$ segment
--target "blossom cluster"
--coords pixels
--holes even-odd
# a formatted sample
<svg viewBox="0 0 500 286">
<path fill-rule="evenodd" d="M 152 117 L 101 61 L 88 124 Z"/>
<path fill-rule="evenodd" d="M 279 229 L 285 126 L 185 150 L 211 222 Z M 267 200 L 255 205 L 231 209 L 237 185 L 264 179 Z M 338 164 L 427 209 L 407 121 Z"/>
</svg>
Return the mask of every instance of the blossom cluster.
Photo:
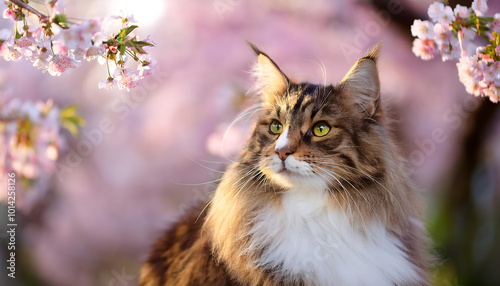
<svg viewBox="0 0 500 286">
<path fill-rule="evenodd" d="M 412 35 L 416 38 L 413 43 L 413 53 L 424 60 L 429 60 L 438 55 L 445 61 L 458 59 L 457 67 L 460 81 L 464 84 L 467 92 L 476 96 L 488 97 L 492 102 L 497 103 L 500 99 L 500 12 L 491 17 L 485 17 L 488 8 L 486 0 L 474 0 L 470 8 L 458 4 L 454 9 L 440 2 L 435 2 L 428 7 L 428 15 L 431 21 L 415 20 L 411 28 Z"/>
<path fill-rule="evenodd" d="M 0 176 L 5 178 L 7 173 L 11 170 L 15 171 L 17 176 L 29 187 L 30 183 L 42 177 L 50 177 L 55 170 L 56 162 L 60 152 L 66 148 L 66 142 L 61 132 L 63 128 L 75 134 L 84 122 L 82 118 L 77 115 L 73 106 L 62 110 L 53 105 L 51 100 L 45 102 L 21 101 L 17 97 L 6 102 L 0 101 Z"/>
<path fill-rule="evenodd" d="M 98 58 L 99 64 L 107 64 L 107 77 L 98 84 L 99 88 L 110 89 L 116 87 L 121 90 L 128 90 L 138 86 L 141 79 L 150 75 L 155 71 L 156 61 L 148 54 L 147 49 L 155 45 L 148 36 L 145 40 L 140 40 L 133 34 L 138 25 L 132 25 L 135 21 L 132 15 L 122 14 L 108 18 L 99 18 L 83 20 L 76 22 L 70 21 L 64 12 L 65 5 L 62 0 L 49 0 L 45 2 L 49 15 L 43 14 L 29 5 L 29 1 L 17 0 L 6 0 L 7 9 L 3 13 L 3 17 L 14 21 L 14 31 L 4 30 L 0 31 L 0 55 L 7 61 L 16 61 L 23 58 L 32 62 L 33 66 L 53 76 L 59 76 L 65 72 L 80 66 L 83 60 L 91 61 Z M 119 20 L 119 29 L 117 33 L 111 33 L 106 30 Z M 126 62 L 130 58 L 138 64 L 135 69 L 126 66 Z M 39 24 L 31 25 L 29 19 L 36 16 Z"/>
</svg>

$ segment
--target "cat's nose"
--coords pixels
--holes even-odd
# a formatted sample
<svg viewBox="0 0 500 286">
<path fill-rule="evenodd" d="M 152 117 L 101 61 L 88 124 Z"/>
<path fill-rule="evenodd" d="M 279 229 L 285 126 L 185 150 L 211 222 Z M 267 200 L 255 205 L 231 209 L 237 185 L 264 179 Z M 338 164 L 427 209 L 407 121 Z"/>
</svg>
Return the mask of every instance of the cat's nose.
<svg viewBox="0 0 500 286">
<path fill-rule="evenodd" d="M 284 146 L 280 148 L 277 148 L 275 151 L 277 155 L 278 153 L 279 158 L 283 161 L 285 161 L 288 156 L 294 153 L 294 150 L 292 149 L 288 146 Z"/>
</svg>

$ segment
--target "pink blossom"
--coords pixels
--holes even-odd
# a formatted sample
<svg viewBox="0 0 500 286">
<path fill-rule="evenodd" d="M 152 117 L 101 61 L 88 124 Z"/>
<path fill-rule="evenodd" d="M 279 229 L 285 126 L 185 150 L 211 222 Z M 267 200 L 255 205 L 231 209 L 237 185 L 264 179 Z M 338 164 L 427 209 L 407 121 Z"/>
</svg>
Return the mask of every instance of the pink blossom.
<svg viewBox="0 0 500 286">
<path fill-rule="evenodd" d="M 52 58 L 49 64 L 48 72 L 53 76 L 59 76 L 64 72 L 69 69 L 74 68 L 78 65 L 78 64 L 79 63 L 72 59 L 68 56 L 64 54 L 60 54 Z"/>
<path fill-rule="evenodd" d="M 489 97 L 490 101 L 494 103 L 498 103 L 500 100 L 500 80 L 496 80 L 498 81 L 496 82 L 489 87 L 485 92 L 485 96 Z"/>
<path fill-rule="evenodd" d="M 14 11 L 11 11 L 13 10 L 7 8 L 7 9 L 4 10 L 3 14 L 3 18 L 8 19 L 10 19 L 8 18 L 15 20 L 13 21 L 17 21 L 16 15 L 15 15 Z"/>
<path fill-rule="evenodd" d="M 460 48 L 462 53 L 460 54 L 463 56 L 470 56 L 476 53 L 476 49 L 477 47 L 474 43 L 473 41 L 476 35 L 477 34 L 473 31 L 462 26 L 461 30 L 459 30 L 457 34 L 459 45 Z"/>
<path fill-rule="evenodd" d="M 41 55 L 37 57 L 33 63 L 33 66 L 38 68 L 39 69 L 46 70 L 49 66 L 49 62 L 46 56 Z"/>
<path fill-rule="evenodd" d="M 453 11 L 451 7 L 449 6 L 445 6 L 443 3 L 439 2 L 434 2 L 436 3 L 431 4 L 428 9 L 428 14 L 431 19 L 435 22 L 437 22 L 445 24 L 450 24 L 455 20 L 455 16 Z"/>
<path fill-rule="evenodd" d="M 453 35 L 448 25 L 444 25 L 440 23 L 435 24 L 433 30 L 435 36 L 434 38 L 436 43 L 438 44 L 449 43 L 453 37 L 456 41 L 456 39 Z"/>
<path fill-rule="evenodd" d="M 439 51 L 441 53 L 441 57 L 443 62 L 451 60 L 457 59 L 459 58 L 461 54 L 460 49 L 458 45 L 454 45 L 450 43 L 443 43 L 438 45 Z M 457 42 L 456 39 L 455 42 Z"/>
<path fill-rule="evenodd" d="M 494 19 L 491 25 L 491 28 L 492 30 L 497 32 L 500 33 L 500 13 L 497 13 L 494 15 Z"/>
<path fill-rule="evenodd" d="M 483 64 L 482 68 L 483 74 L 483 81 L 489 86 L 495 83 L 495 81 L 499 76 L 500 78 L 500 73 L 499 66 L 500 62 L 494 62 L 490 64 L 485 63 L 487 62 L 481 61 Z"/>
<path fill-rule="evenodd" d="M 455 16 L 451 7 L 450 6 L 446 6 L 444 9 L 443 13 L 439 15 L 438 20 L 439 23 L 446 24 L 450 24 L 455 20 Z"/>
<path fill-rule="evenodd" d="M 116 79 L 110 77 L 107 79 L 103 80 L 99 82 L 98 87 L 100 89 L 105 89 L 109 90 L 114 88 L 117 84 L 117 83 Z"/>
<path fill-rule="evenodd" d="M 454 12 L 455 15 L 461 18 L 466 18 L 470 16 L 470 9 L 468 7 L 457 4 L 453 12 Z"/>
<path fill-rule="evenodd" d="M 414 37 L 418 37 L 420 39 L 432 39 L 434 36 L 433 28 L 433 24 L 432 23 L 428 21 L 414 20 L 414 22 L 412 26 L 411 27 L 411 32 Z"/>
<path fill-rule="evenodd" d="M 8 45 L 4 43 L 1 47 L 0 50 L 0 55 L 2 55 L 6 61 L 16 61 L 22 58 L 23 55 L 19 52 L 19 50 L 12 46 L 8 46 Z"/>
<path fill-rule="evenodd" d="M 484 16 L 484 15 L 488 9 L 487 2 L 486 0 L 474 0 L 471 6 L 471 7 L 478 16 Z"/>
<path fill-rule="evenodd" d="M 1 154 L 3 158 L 0 158 L 1 165 L 8 166 L 14 170 L 22 177 L 30 179 L 36 179 L 41 176 L 50 176 L 53 171 L 58 152 L 64 145 L 64 140 L 59 136 L 60 126 L 60 121 L 59 110 L 54 106 L 50 100 L 46 103 L 28 101 L 22 102 L 18 99 L 13 99 L 3 106 L 0 105 L 0 113 L 7 118 L 10 118 L 5 129 L 0 129 L 0 140 L 2 145 L 8 144 L 5 153 Z M 31 126 L 29 130 L 20 131 L 19 124 L 24 121 L 29 121 Z M 28 135 L 30 139 L 29 144 L 27 141 Z"/>
<path fill-rule="evenodd" d="M 34 38 L 26 36 L 24 36 L 20 38 L 18 43 L 20 48 L 29 48 L 33 47 L 33 49 L 36 45 Z"/>
<path fill-rule="evenodd" d="M 36 123 L 38 123 L 41 117 L 41 113 L 40 110 L 34 102 L 30 101 L 25 101 L 27 102 L 24 102 L 20 109 L 20 113 L 24 114 L 28 119 Z"/>
<path fill-rule="evenodd" d="M 115 46 L 110 46 L 106 49 L 111 53 L 116 54 L 118 51 L 117 47 Z"/>
<path fill-rule="evenodd" d="M 61 0 L 46 0 L 47 5 L 53 9 L 54 11 L 54 13 L 58 14 L 64 12 L 65 8 L 65 3 Z"/>
<path fill-rule="evenodd" d="M 92 60 L 101 55 L 103 56 L 105 51 L 105 47 L 103 45 L 99 46 L 98 46 L 93 45 L 89 47 L 85 53 L 84 58 L 85 59 L 88 61 Z"/>
<path fill-rule="evenodd" d="M 87 20 L 83 21 L 81 25 L 80 26 L 81 31 L 85 33 L 94 35 L 95 34 L 101 31 L 102 19 L 103 18 L 93 18 L 95 19 Z"/>
<path fill-rule="evenodd" d="M 10 164 L 13 170 L 23 177 L 30 179 L 35 179 L 39 175 L 39 171 L 36 164 L 37 158 L 35 150 L 31 148 L 27 145 L 23 143 L 18 143 L 15 136 L 12 136 L 9 145 L 11 162 Z"/>
<path fill-rule="evenodd" d="M 24 36 L 14 42 L 14 45 L 16 49 L 18 49 L 21 54 L 23 54 L 26 59 L 32 60 L 35 55 L 36 57 L 37 47 L 37 46 L 34 38 L 30 36 Z"/>
<path fill-rule="evenodd" d="M 445 61 L 453 59 L 459 58 L 461 53 L 460 51 L 460 47 L 457 39 L 452 33 L 448 25 L 445 25 L 438 23 L 434 27 L 435 41 L 438 47 L 442 57 L 442 60 Z"/>
<path fill-rule="evenodd" d="M 459 76 L 460 81 L 463 83 L 468 93 L 473 94 L 477 96 L 480 94 L 479 87 L 479 82 L 480 78 L 477 75 L 477 62 L 471 57 L 461 57 L 457 65 Z"/>
<path fill-rule="evenodd" d="M 117 69 L 116 71 L 120 73 L 115 77 L 115 78 L 117 82 L 117 85 L 120 90 L 125 90 L 129 91 L 134 88 L 138 86 L 139 84 L 138 80 L 140 79 L 137 73 L 129 69 Z"/>
<path fill-rule="evenodd" d="M 139 72 L 139 76 L 141 79 L 146 77 L 150 76 L 155 73 L 156 69 L 156 60 L 153 59 L 153 61 L 149 63 L 149 64 L 145 66 L 141 64 L 138 67 Z"/>
<path fill-rule="evenodd" d="M 0 39 L 4 40 L 0 46 L 0 54 L 6 61 L 17 61 L 23 57 L 32 62 L 34 66 L 55 76 L 59 76 L 65 71 L 80 65 L 83 58 L 89 61 L 97 58 L 100 64 L 107 62 L 110 73 L 115 71 L 117 65 L 122 69 L 128 57 L 124 55 L 114 56 L 119 53 L 116 44 L 108 45 L 104 42 L 115 38 L 116 34 L 112 34 L 102 28 L 107 24 L 113 21 L 97 18 L 87 20 L 67 21 L 68 29 L 52 29 L 50 34 L 46 33 L 45 26 L 40 26 L 25 24 L 20 32 L 24 35 L 16 40 L 12 35 L 12 31 L 0 30 Z M 129 72 L 125 69 L 112 86 L 117 85 L 122 89 L 127 89 L 136 86 L 138 80 L 150 75 L 154 72 L 156 63 L 154 60 L 142 61 L 136 72 Z M 48 15 L 61 14 L 65 4 L 60 0 L 44 1 L 49 9 Z M 133 15 L 126 15 L 121 11 L 119 16 L 111 17 L 121 20 L 124 27 L 135 21 Z M 4 11 L 4 17 L 12 17 L 17 11 L 8 9 Z M 109 87 L 109 84 L 99 83 L 100 87 Z M 152 43 L 150 37 L 142 41 Z M 135 54 L 131 48 L 127 47 L 127 49 Z M 145 51 L 150 47 L 144 47 Z"/>
<path fill-rule="evenodd" d="M 141 79 L 148 76 L 152 75 L 156 70 L 157 61 L 148 54 L 144 54 L 139 56 L 139 60 L 146 63 L 145 65 L 143 64 L 139 64 L 137 69 L 139 70 L 139 76 Z"/>
<path fill-rule="evenodd" d="M 492 102 L 497 103 L 499 99 L 500 75 L 500 62 L 493 62 L 490 58 L 479 53 L 470 57 L 461 57 L 457 66 L 459 73 L 459 79 L 464 85 L 467 92 L 475 96 L 479 96 L 488 97 Z M 480 47 L 480 49 L 485 47 Z"/>
<path fill-rule="evenodd" d="M 100 31 L 101 19 L 93 19 L 91 20 L 85 20 L 78 24 L 73 25 L 68 29 L 61 31 L 55 39 L 59 42 L 59 44 L 70 50 L 73 49 L 80 49 L 84 50 L 91 46 L 94 35 Z"/>
<path fill-rule="evenodd" d="M 37 55 L 32 59 L 33 63 L 33 66 L 43 70 L 43 72 L 45 72 L 49 66 L 50 59 L 52 58 L 52 54 L 50 49 L 47 49 L 39 48 L 37 52 Z"/>
<path fill-rule="evenodd" d="M 58 157 L 58 151 L 57 147 L 53 144 L 50 144 L 47 148 L 45 154 L 45 155 L 48 159 L 52 161 L 56 161 Z"/>
<path fill-rule="evenodd" d="M 415 39 L 413 43 L 413 47 L 412 50 L 414 54 L 424 60 L 428 60 L 433 59 L 436 53 L 436 49 L 434 40 L 428 39 Z"/>
<path fill-rule="evenodd" d="M 69 54 L 71 58 L 78 62 L 79 62 L 85 57 L 86 51 L 80 48 L 75 49 L 71 50 L 70 50 L 68 54 Z"/>
<path fill-rule="evenodd" d="M 428 15 L 434 22 L 438 22 L 440 17 L 442 17 L 445 12 L 445 6 L 443 3 L 439 2 L 435 2 L 429 6 L 428 11 Z"/>
<path fill-rule="evenodd" d="M 133 15 L 126 15 L 121 9 L 118 15 L 114 15 L 110 16 L 110 18 L 115 19 L 120 19 L 122 23 L 123 28 L 124 27 L 128 26 L 129 23 L 136 23 L 136 21 Z"/>
</svg>

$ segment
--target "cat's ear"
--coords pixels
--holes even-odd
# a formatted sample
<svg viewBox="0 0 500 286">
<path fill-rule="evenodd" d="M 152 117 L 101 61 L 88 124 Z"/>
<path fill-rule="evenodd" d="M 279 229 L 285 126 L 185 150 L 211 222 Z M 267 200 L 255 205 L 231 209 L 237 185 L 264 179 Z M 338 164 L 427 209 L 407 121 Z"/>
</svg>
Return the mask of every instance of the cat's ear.
<svg viewBox="0 0 500 286">
<path fill-rule="evenodd" d="M 285 94 L 288 89 L 290 82 L 288 78 L 268 55 L 259 50 L 256 46 L 251 43 L 248 43 L 257 55 L 258 57 L 257 62 L 254 66 L 252 72 L 256 79 L 255 87 L 254 88 L 262 95 L 264 102 L 269 103 L 276 101 L 276 99 L 284 97 Z"/>
<path fill-rule="evenodd" d="M 379 42 L 373 49 L 356 62 L 342 80 L 339 86 L 342 86 L 342 89 L 346 96 L 348 96 L 371 117 L 374 117 L 378 108 L 380 97 L 380 83 L 377 68 L 377 61 L 381 45 Z"/>
</svg>

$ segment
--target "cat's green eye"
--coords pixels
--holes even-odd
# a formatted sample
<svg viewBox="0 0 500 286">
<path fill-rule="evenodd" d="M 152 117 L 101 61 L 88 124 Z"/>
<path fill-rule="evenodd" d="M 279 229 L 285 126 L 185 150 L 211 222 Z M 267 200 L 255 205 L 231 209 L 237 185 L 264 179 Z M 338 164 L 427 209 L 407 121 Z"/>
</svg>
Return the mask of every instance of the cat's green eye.
<svg viewBox="0 0 500 286">
<path fill-rule="evenodd" d="M 283 125 L 277 120 L 273 120 L 271 123 L 269 128 L 271 133 L 275 134 L 279 134 L 283 132 Z"/>
<path fill-rule="evenodd" d="M 325 122 L 322 121 L 317 123 L 313 126 L 312 131 L 315 136 L 321 137 L 327 135 L 330 131 L 330 126 Z"/>
</svg>

